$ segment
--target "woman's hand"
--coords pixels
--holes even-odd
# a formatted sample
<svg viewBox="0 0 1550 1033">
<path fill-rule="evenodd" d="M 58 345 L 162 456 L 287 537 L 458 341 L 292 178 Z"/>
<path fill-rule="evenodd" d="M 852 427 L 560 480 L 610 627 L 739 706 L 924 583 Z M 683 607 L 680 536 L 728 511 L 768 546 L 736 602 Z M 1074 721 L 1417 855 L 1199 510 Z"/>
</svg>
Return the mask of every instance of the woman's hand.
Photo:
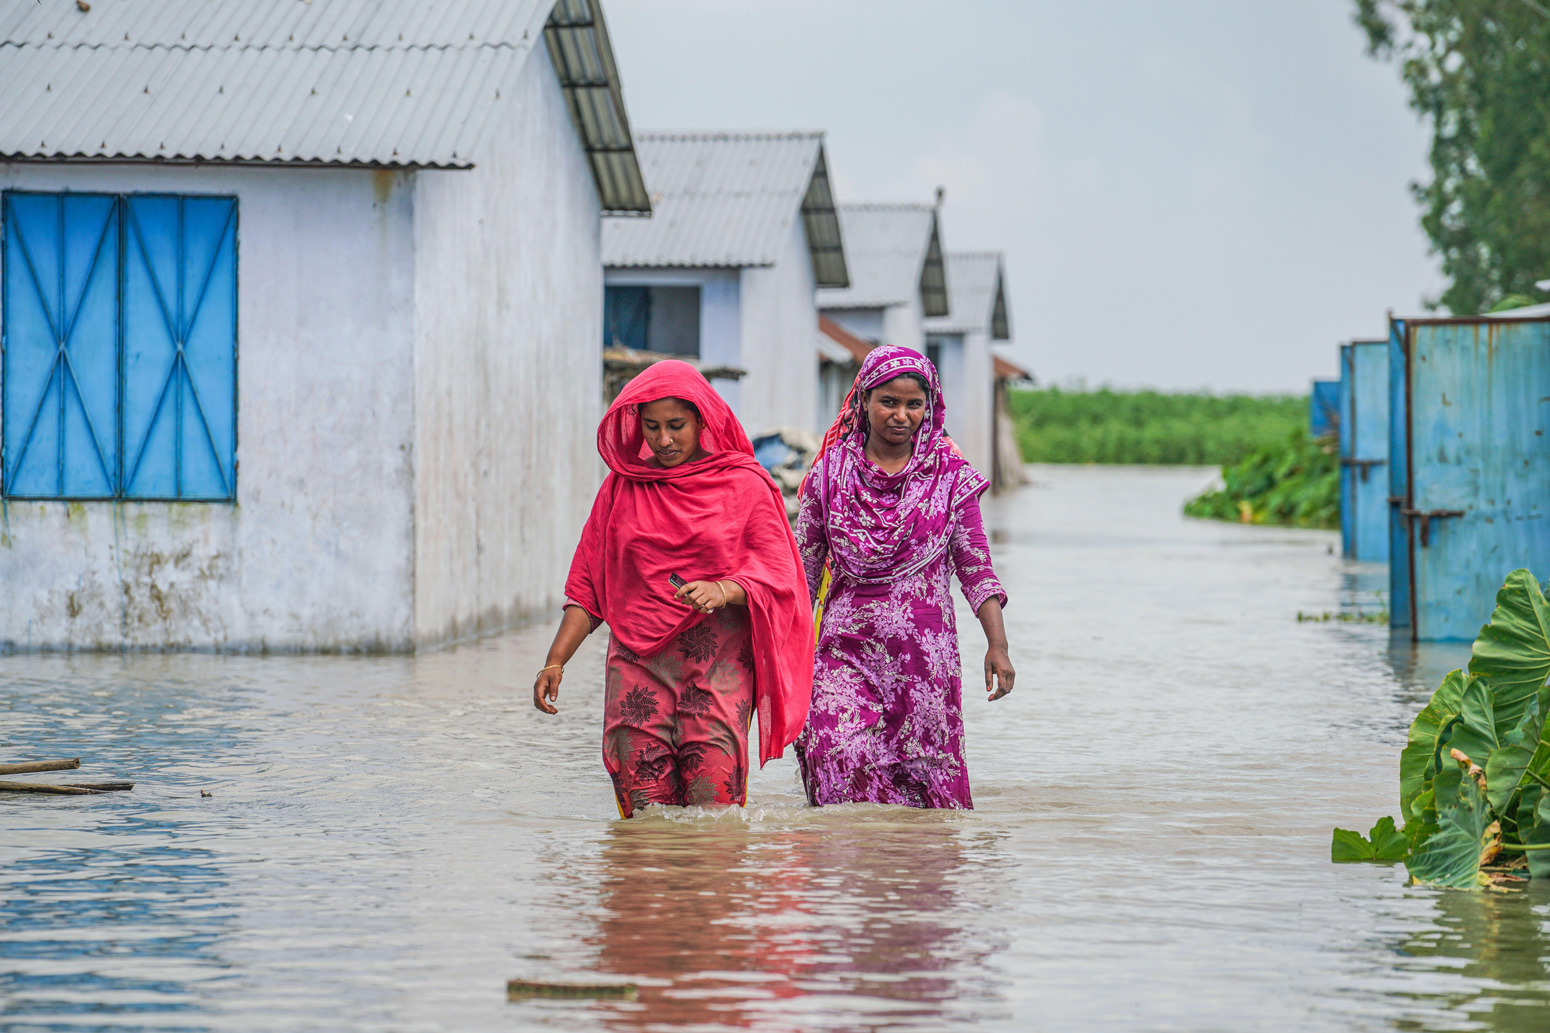
<svg viewBox="0 0 1550 1033">
<path fill-rule="evenodd" d="M 558 688 L 563 678 L 563 668 L 593 629 L 592 619 L 578 604 L 567 604 L 563 617 L 547 656 L 535 679 L 533 694 L 534 707 L 544 713 L 556 715 L 557 709 L 552 702 L 558 698 Z"/>
<path fill-rule="evenodd" d="M 976 614 L 986 635 L 988 649 L 984 661 L 985 685 L 990 701 L 998 700 L 1012 691 L 1015 675 L 1015 671 L 1010 661 L 1001 605 L 999 597 L 991 597 L 982 603 Z"/>
<path fill-rule="evenodd" d="M 989 701 L 998 700 L 1012 691 L 1015 678 L 1015 671 L 1010 661 L 1007 647 L 1003 645 L 992 645 L 987 650 L 984 663 L 986 682 L 986 689 L 989 694 Z"/>
<path fill-rule="evenodd" d="M 563 678 L 563 667 L 552 667 L 539 672 L 535 680 L 533 694 L 534 705 L 539 710 L 550 715 L 558 713 L 553 703 L 557 699 L 559 686 Z"/>
<path fill-rule="evenodd" d="M 742 588 L 735 582 L 728 580 L 719 581 L 695 581 L 687 583 L 675 592 L 674 598 L 691 606 L 699 612 L 708 614 L 729 605 L 746 605 L 746 596 Z"/>
</svg>

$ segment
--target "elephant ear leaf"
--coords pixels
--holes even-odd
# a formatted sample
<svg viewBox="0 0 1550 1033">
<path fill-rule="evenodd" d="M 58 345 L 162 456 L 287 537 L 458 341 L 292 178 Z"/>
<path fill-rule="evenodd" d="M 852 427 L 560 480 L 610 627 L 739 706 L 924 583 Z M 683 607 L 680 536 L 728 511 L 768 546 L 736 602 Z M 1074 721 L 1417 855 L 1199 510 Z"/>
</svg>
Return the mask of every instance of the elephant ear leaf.
<svg viewBox="0 0 1550 1033">
<path fill-rule="evenodd" d="M 1498 736 L 1494 686 L 1482 677 L 1468 676 L 1461 694 L 1457 721 L 1439 743 L 1439 747 L 1456 749 L 1467 755 L 1476 765 L 1486 768 L 1489 758 L 1502 746 L 1502 736 Z M 1531 700 L 1532 707 L 1537 710 L 1537 700 Z"/>
<path fill-rule="evenodd" d="M 1514 799 L 1531 785 L 1550 786 L 1550 727 L 1541 718 L 1539 703 L 1536 699 L 1530 705 L 1519 725 L 1490 756 L 1485 766 L 1490 804 L 1496 813 L 1505 816 L 1515 813 Z"/>
<path fill-rule="evenodd" d="M 1358 832 L 1336 828 L 1333 833 L 1331 849 L 1331 860 L 1336 863 L 1349 862 L 1371 862 L 1392 864 L 1404 859 L 1409 850 L 1409 841 L 1405 834 L 1397 830 L 1392 817 L 1383 817 L 1378 820 L 1371 830 L 1368 837 L 1364 837 Z"/>
<path fill-rule="evenodd" d="M 1463 755 L 1455 752 L 1456 763 L 1446 763 L 1434 779 L 1437 813 L 1437 829 L 1411 853 L 1405 862 L 1414 882 L 1476 890 L 1490 880 L 1481 872 L 1482 860 L 1494 857 L 1500 849 L 1500 826 L 1491 813 L 1486 796 L 1484 773 Z"/>
<path fill-rule="evenodd" d="M 1531 879 L 1550 879 L 1550 791 L 1540 787 L 1537 793 L 1537 801 L 1532 813 L 1534 820 L 1530 823 L 1522 821 L 1525 812 L 1520 807 L 1520 838 L 1526 844 L 1545 848 L 1526 852 Z M 1526 790 L 1525 799 L 1530 795 Z"/>
<path fill-rule="evenodd" d="M 1402 752 L 1400 764 L 1401 798 L 1401 819 L 1407 823 L 1422 817 L 1412 808 L 1439 769 L 1440 741 L 1445 730 L 1449 729 L 1458 716 L 1466 680 L 1463 671 L 1455 670 L 1447 675 L 1426 706 L 1416 717 L 1409 730 L 1408 743 Z"/>
<path fill-rule="evenodd" d="M 1497 595 L 1495 611 L 1474 644 L 1469 669 L 1471 674 L 1487 679 L 1491 685 L 1498 736 L 1504 737 L 1518 726 L 1532 701 L 1538 700 L 1541 714 L 1548 710 L 1545 688 L 1550 675 L 1550 606 L 1533 575 L 1526 568 L 1510 572 Z"/>
</svg>

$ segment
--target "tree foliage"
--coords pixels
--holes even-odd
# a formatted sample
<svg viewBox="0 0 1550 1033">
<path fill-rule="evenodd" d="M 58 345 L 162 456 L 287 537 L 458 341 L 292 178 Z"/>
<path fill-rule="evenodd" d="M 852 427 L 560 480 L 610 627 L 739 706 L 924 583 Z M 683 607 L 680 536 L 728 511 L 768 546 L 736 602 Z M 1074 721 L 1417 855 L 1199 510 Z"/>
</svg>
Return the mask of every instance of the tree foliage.
<svg viewBox="0 0 1550 1033">
<path fill-rule="evenodd" d="M 1355 21 L 1366 33 L 1370 55 L 1397 62 L 1414 108 L 1432 128 L 1431 182 L 1411 186 L 1423 210 L 1422 223 L 1451 283 L 1438 300 L 1455 314 L 1483 313 L 1511 294 L 1532 294 L 1534 281 L 1550 277 L 1550 0 L 1355 0 Z"/>
</svg>

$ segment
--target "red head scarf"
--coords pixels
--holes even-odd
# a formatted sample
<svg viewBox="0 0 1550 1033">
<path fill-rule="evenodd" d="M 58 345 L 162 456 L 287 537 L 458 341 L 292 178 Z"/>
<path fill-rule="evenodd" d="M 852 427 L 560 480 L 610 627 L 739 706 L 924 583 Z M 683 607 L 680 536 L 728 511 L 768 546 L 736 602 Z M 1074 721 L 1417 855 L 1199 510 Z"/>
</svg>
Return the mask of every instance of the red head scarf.
<svg viewBox="0 0 1550 1033">
<path fill-rule="evenodd" d="M 600 489 L 575 554 L 566 587 L 566 597 L 606 623 L 622 644 L 643 657 L 658 653 L 686 629 L 706 619 L 691 607 L 674 599 L 669 577 L 676 573 L 685 580 L 731 580 L 747 594 L 755 658 L 755 700 L 760 722 L 760 762 L 779 757 L 804 726 L 811 694 L 813 639 L 807 589 L 796 545 L 777 486 L 754 459 L 752 445 L 728 406 L 699 372 L 686 362 L 664 359 L 629 382 L 601 420 L 597 448 L 611 471 Z M 639 422 L 639 407 L 668 396 L 694 404 L 705 423 L 700 442 L 708 457 L 667 469 L 654 465 Z"/>
</svg>

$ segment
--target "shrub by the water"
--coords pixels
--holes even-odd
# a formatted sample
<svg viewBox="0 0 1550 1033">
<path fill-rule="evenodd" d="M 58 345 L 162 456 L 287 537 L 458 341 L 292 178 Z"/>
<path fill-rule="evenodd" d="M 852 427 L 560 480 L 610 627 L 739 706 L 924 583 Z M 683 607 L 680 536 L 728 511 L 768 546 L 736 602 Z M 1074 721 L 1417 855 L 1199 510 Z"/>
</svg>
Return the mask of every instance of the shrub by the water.
<svg viewBox="0 0 1550 1033">
<path fill-rule="evenodd" d="M 1234 463 L 1254 450 L 1284 441 L 1290 433 L 1308 422 L 1308 396 L 1175 394 L 1152 391 L 1123 392 L 1111 390 L 1078 391 L 1049 388 L 1010 391 L 1008 403 L 1017 428 L 1019 448 L 1025 461 L 1051 463 L 1156 464 L 1222 465 Z"/>
<path fill-rule="evenodd" d="M 1333 441 L 1311 439 L 1301 427 L 1276 444 L 1257 449 L 1236 463 L 1222 468 L 1223 488 L 1205 493 L 1186 503 L 1184 513 L 1189 516 L 1258 524 L 1270 524 L 1317 528 L 1337 528 L 1340 520 L 1339 462 L 1338 449 Z"/>
<path fill-rule="evenodd" d="M 1390 818 L 1381 818 L 1366 837 L 1355 831 L 1334 829 L 1331 850 L 1332 861 L 1404 862 L 1414 882 L 1466 889 L 1527 878 L 1550 879 L 1550 721 L 1550 606 L 1533 574 L 1522 569 L 1511 572 L 1497 595 L 1495 611 L 1474 644 L 1468 669 L 1450 672 L 1412 724 L 1399 762 L 1401 828 Z"/>
</svg>

